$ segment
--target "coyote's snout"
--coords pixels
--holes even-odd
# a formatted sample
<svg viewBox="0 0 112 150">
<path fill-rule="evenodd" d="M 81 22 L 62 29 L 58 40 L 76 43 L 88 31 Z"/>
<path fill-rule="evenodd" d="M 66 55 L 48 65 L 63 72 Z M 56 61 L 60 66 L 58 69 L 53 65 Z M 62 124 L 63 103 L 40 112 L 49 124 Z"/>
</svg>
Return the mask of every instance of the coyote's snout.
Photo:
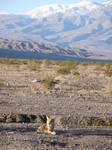
<svg viewBox="0 0 112 150">
<path fill-rule="evenodd" d="M 37 132 L 46 133 L 54 135 L 57 133 L 53 131 L 54 129 L 54 124 L 55 126 L 54 121 L 54 119 L 51 119 L 51 118 L 47 116 L 46 119 L 46 123 L 40 126 L 37 130 Z"/>
</svg>

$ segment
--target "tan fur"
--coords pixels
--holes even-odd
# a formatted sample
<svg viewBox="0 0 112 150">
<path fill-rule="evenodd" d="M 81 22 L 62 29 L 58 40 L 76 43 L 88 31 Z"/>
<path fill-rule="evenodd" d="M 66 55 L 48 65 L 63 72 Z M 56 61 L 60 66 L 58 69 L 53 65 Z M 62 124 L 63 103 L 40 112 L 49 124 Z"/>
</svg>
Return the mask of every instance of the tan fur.
<svg viewBox="0 0 112 150">
<path fill-rule="evenodd" d="M 54 129 L 54 119 L 52 119 L 47 116 L 47 123 L 40 126 L 37 130 L 37 132 L 46 133 L 54 135 L 57 133 L 53 131 Z"/>
</svg>

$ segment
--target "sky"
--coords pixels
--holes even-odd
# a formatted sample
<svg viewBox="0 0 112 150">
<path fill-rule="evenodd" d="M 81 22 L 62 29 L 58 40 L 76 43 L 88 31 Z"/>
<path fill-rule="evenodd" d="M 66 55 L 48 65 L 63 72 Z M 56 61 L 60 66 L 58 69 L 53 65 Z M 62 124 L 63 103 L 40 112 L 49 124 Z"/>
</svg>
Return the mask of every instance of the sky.
<svg viewBox="0 0 112 150">
<path fill-rule="evenodd" d="M 68 4 L 77 3 L 81 1 L 81 0 L 0 0 L 0 12 L 6 12 L 12 14 L 17 14 L 26 12 L 31 10 L 37 7 L 50 4 Z M 107 0 L 90 0 L 89 1 L 96 2 L 100 2 L 109 1 Z M 85 0 L 82 0 L 83 1 Z"/>
</svg>

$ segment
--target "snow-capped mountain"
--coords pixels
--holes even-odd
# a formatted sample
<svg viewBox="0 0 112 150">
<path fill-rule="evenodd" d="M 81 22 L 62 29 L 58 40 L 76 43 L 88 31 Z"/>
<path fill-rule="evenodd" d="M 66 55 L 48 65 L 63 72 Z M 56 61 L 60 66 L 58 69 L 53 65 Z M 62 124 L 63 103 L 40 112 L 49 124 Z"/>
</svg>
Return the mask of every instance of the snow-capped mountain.
<svg viewBox="0 0 112 150">
<path fill-rule="evenodd" d="M 106 2 L 102 3 L 106 6 L 112 6 L 112 1 L 108 1 Z"/>
<path fill-rule="evenodd" d="M 93 3 L 89 1 L 85 0 L 83 0 L 83 1 L 77 4 L 62 5 L 62 4 L 49 5 L 41 7 L 36 8 L 22 15 L 6 15 L 0 14 L 0 37 L 10 39 L 17 40 L 32 41 L 57 44 L 57 45 L 70 47 L 74 47 L 82 49 L 87 49 L 88 51 L 96 53 L 112 55 L 112 1 L 109 1 L 101 3 Z"/>
<path fill-rule="evenodd" d="M 69 15 L 76 15 L 78 13 L 84 14 L 93 10 L 94 9 L 100 8 L 99 7 L 99 5 L 86 0 L 84 1 L 83 1 L 77 4 L 71 4 L 67 5 L 59 4 L 49 5 L 41 7 L 36 8 L 24 14 L 31 16 L 33 18 L 38 18 L 45 17 L 55 14 L 61 13 L 65 13 Z"/>
</svg>

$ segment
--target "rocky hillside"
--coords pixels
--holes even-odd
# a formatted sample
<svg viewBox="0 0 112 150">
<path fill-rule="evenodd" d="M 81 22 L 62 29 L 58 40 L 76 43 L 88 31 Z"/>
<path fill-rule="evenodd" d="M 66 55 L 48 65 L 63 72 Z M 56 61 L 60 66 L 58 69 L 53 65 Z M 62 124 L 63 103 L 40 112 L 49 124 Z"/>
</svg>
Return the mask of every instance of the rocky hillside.
<svg viewBox="0 0 112 150">
<path fill-rule="evenodd" d="M 89 58 L 96 55 L 90 53 L 85 50 L 76 48 L 64 47 L 48 44 L 39 43 L 30 41 L 17 41 L 5 39 L 0 39 L 0 56 L 2 57 L 6 56 L 20 58 L 43 58 L 50 59 L 48 58 L 55 59 L 71 59 L 80 58 L 84 59 Z"/>
</svg>

